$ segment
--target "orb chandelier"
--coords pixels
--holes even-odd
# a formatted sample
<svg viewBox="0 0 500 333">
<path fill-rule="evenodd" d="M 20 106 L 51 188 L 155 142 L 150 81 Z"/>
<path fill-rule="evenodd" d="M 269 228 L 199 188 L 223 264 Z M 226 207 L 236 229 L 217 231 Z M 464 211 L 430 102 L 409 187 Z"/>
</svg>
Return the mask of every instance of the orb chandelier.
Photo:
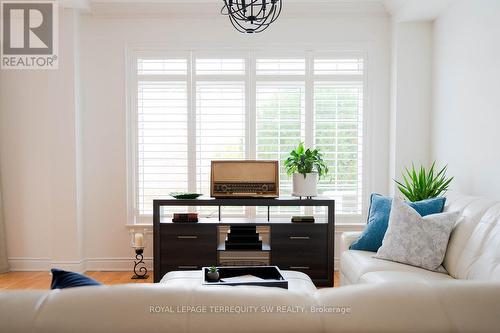
<svg viewBox="0 0 500 333">
<path fill-rule="evenodd" d="M 224 0 L 224 5 L 221 10 L 221 14 L 229 16 L 231 24 L 241 33 L 258 33 L 265 30 L 277 19 L 281 12 L 282 6 L 282 0 Z"/>
</svg>

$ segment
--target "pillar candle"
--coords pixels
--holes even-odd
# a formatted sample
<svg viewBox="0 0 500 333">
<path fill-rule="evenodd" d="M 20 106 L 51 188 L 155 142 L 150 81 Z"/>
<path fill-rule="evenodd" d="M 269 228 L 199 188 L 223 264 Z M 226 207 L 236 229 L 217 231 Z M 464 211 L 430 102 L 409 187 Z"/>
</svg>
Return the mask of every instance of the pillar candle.
<svg viewBox="0 0 500 333">
<path fill-rule="evenodd" d="M 134 246 L 139 247 L 143 247 L 144 241 L 144 237 L 142 233 L 136 233 L 135 236 Z"/>
</svg>

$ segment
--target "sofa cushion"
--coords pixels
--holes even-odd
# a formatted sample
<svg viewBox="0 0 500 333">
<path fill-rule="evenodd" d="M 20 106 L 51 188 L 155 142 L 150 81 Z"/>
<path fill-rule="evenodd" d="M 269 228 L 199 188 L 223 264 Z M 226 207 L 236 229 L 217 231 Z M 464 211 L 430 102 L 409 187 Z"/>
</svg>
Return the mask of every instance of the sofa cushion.
<svg viewBox="0 0 500 333">
<path fill-rule="evenodd" d="M 322 289 L 317 292 L 320 304 L 330 306 L 349 306 L 352 310 L 349 315 L 327 315 L 323 319 L 326 332 L 406 332 L 487 332 L 498 331 L 500 307 L 498 300 L 500 296 L 500 289 L 498 284 L 454 280 L 445 282 L 423 282 L 380 284 L 367 284 L 338 288 L 330 288 Z"/>
<path fill-rule="evenodd" d="M 368 219 L 366 227 L 359 239 L 352 243 L 349 249 L 356 250 L 360 250 L 376 252 L 380 247 L 388 226 L 389 219 L 391 208 L 392 198 L 373 193 L 370 199 L 370 207 L 368 213 Z M 446 199 L 447 198 L 436 198 L 417 202 L 406 202 L 422 216 L 438 213 L 442 213 Z"/>
<path fill-rule="evenodd" d="M 487 280 L 500 281 L 500 204 L 496 204 L 489 209 L 482 217 L 471 234 L 468 241 L 464 247 L 457 264 L 455 273 L 460 279 L 479 280 Z"/>
<path fill-rule="evenodd" d="M 395 271 L 380 271 L 370 272 L 365 274 L 360 277 L 359 282 L 362 283 L 379 283 L 414 282 L 439 281 L 454 280 L 450 275 L 444 274 L 436 272 L 432 272 L 425 270 L 419 272 Z"/>
<path fill-rule="evenodd" d="M 498 228 L 491 227 L 484 228 L 478 224 L 483 220 L 486 224 L 495 223 L 495 209 L 493 206 L 498 205 L 498 201 L 483 198 L 467 196 L 457 196 L 449 195 L 449 199 L 444 211 L 462 211 L 462 218 L 453 229 L 448 246 L 443 265 L 451 276 L 458 279 L 491 279 L 487 276 L 493 277 L 496 274 L 493 266 L 473 265 L 475 258 L 484 255 L 480 251 L 485 251 L 490 258 L 491 264 L 495 261 L 494 257 L 500 258 L 499 246 L 494 243 L 495 234 L 498 234 Z M 482 247 L 485 241 L 489 242 L 488 247 Z M 473 270 L 471 266 L 475 266 Z"/>
<path fill-rule="evenodd" d="M 299 294 L 280 288 L 272 288 L 252 286 L 199 286 L 193 290 L 156 284 L 133 284 L 76 288 L 58 291 L 49 291 L 45 294 L 46 298 L 27 310 L 36 313 L 35 320 L 29 323 L 31 330 L 22 331 L 14 329 L 7 332 L 21 332 L 94 333 L 101 332 L 110 333 L 114 332 L 125 333 L 148 332 L 177 333 L 210 332 L 225 333 L 246 332 L 317 333 L 322 332 L 321 316 L 298 311 L 286 311 L 286 309 L 299 306 L 307 309 L 316 303 L 315 292 L 309 295 Z M 280 312 L 249 311 L 249 307 L 260 309 L 279 308 L 285 310 Z M 14 313 L 10 310 L 0 313 L 0 323 Z M 0 307 L 6 309 L 17 301 L 14 293 L 9 303 Z M 30 318 L 23 312 L 19 312 L 16 316 Z M 0 302 L 4 301 L 0 292 Z"/>
<path fill-rule="evenodd" d="M 377 258 L 389 260 L 424 268 L 430 270 L 434 271 L 440 267 L 443 261 L 446 249 L 452 229 L 458 219 L 460 212 L 449 212 L 438 214 L 433 214 L 423 217 L 411 207 L 396 197 L 392 204 L 389 225 L 384 238 L 383 243 L 376 255 Z"/>
<path fill-rule="evenodd" d="M 409 272 L 417 273 L 423 276 L 434 276 L 434 274 L 443 274 L 408 265 L 385 260 L 374 258 L 374 252 L 351 250 L 343 253 L 341 259 L 342 264 L 341 267 L 342 270 L 341 275 L 347 279 L 347 282 L 352 284 L 359 283 L 362 276 L 367 273 L 379 271 L 386 271 Z M 342 284 L 345 284 L 343 280 Z"/>
</svg>

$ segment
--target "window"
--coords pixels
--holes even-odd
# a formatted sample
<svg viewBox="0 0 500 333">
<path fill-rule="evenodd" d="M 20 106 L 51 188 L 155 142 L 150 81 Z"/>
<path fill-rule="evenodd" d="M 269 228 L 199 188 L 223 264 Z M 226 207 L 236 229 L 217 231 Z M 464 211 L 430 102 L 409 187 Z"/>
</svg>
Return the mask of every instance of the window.
<svg viewBox="0 0 500 333">
<path fill-rule="evenodd" d="M 321 194 L 335 197 L 337 214 L 358 215 L 362 212 L 363 176 L 363 153 L 364 59 L 361 55 L 344 56 L 309 53 L 294 57 L 256 56 L 249 52 L 227 57 L 222 53 L 216 57 L 199 56 L 195 51 L 180 55 L 136 55 L 134 62 L 134 88 L 136 92 L 131 115 L 131 144 L 134 152 L 133 201 L 135 222 L 151 221 L 153 199 L 166 196 L 173 191 L 187 191 L 209 193 L 210 161 L 216 159 L 271 159 L 280 161 L 280 194 L 290 196 L 292 188 L 291 180 L 287 175 L 282 162 L 293 148 L 302 140 L 308 146 L 316 146 L 323 152 L 330 168 L 330 174 L 319 182 L 318 189 Z M 230 213 L 238 215 L 259 215 L 265 210 L 249 208 L 231 208 Z M 297 213 L 298 209 L 284 207 L 275 213 Z M 200 211 L 206 215 L 214 212 Z"/>
</svg>

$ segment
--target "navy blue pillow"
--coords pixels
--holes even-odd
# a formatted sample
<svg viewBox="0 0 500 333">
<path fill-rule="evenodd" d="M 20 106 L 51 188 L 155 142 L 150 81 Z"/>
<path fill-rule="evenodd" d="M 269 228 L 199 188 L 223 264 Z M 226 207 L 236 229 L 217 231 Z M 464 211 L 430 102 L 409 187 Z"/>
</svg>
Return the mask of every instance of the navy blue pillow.
<svg viewBox="0 0 500 333">
<path fill-rule="evenodd" d="M 98 285 L 102 285 L 101 283 L 91 278 L 81 274 L 73 272 L 61 270 L 62 269 L 53 268 L 55 269 L 51 269 L 52 277 L 51 289 L 62 289 L 76 287 L 89 286 Z"/>
<path fill-rule="evenodd" d="M 373 193 L 370 199 L 370 208 L 369 208 L 367 225 L 361 236 L 356 241 L 351 244 L 350 249 L 377 252 L 385 235 L 388 225 L 392 202 L 392 198 Z M 441 197 L 415 202 L 406 202 L 422 216 L 439 213 L 443 211 L 446 199 L 447 198 Z"/>
</svg>

